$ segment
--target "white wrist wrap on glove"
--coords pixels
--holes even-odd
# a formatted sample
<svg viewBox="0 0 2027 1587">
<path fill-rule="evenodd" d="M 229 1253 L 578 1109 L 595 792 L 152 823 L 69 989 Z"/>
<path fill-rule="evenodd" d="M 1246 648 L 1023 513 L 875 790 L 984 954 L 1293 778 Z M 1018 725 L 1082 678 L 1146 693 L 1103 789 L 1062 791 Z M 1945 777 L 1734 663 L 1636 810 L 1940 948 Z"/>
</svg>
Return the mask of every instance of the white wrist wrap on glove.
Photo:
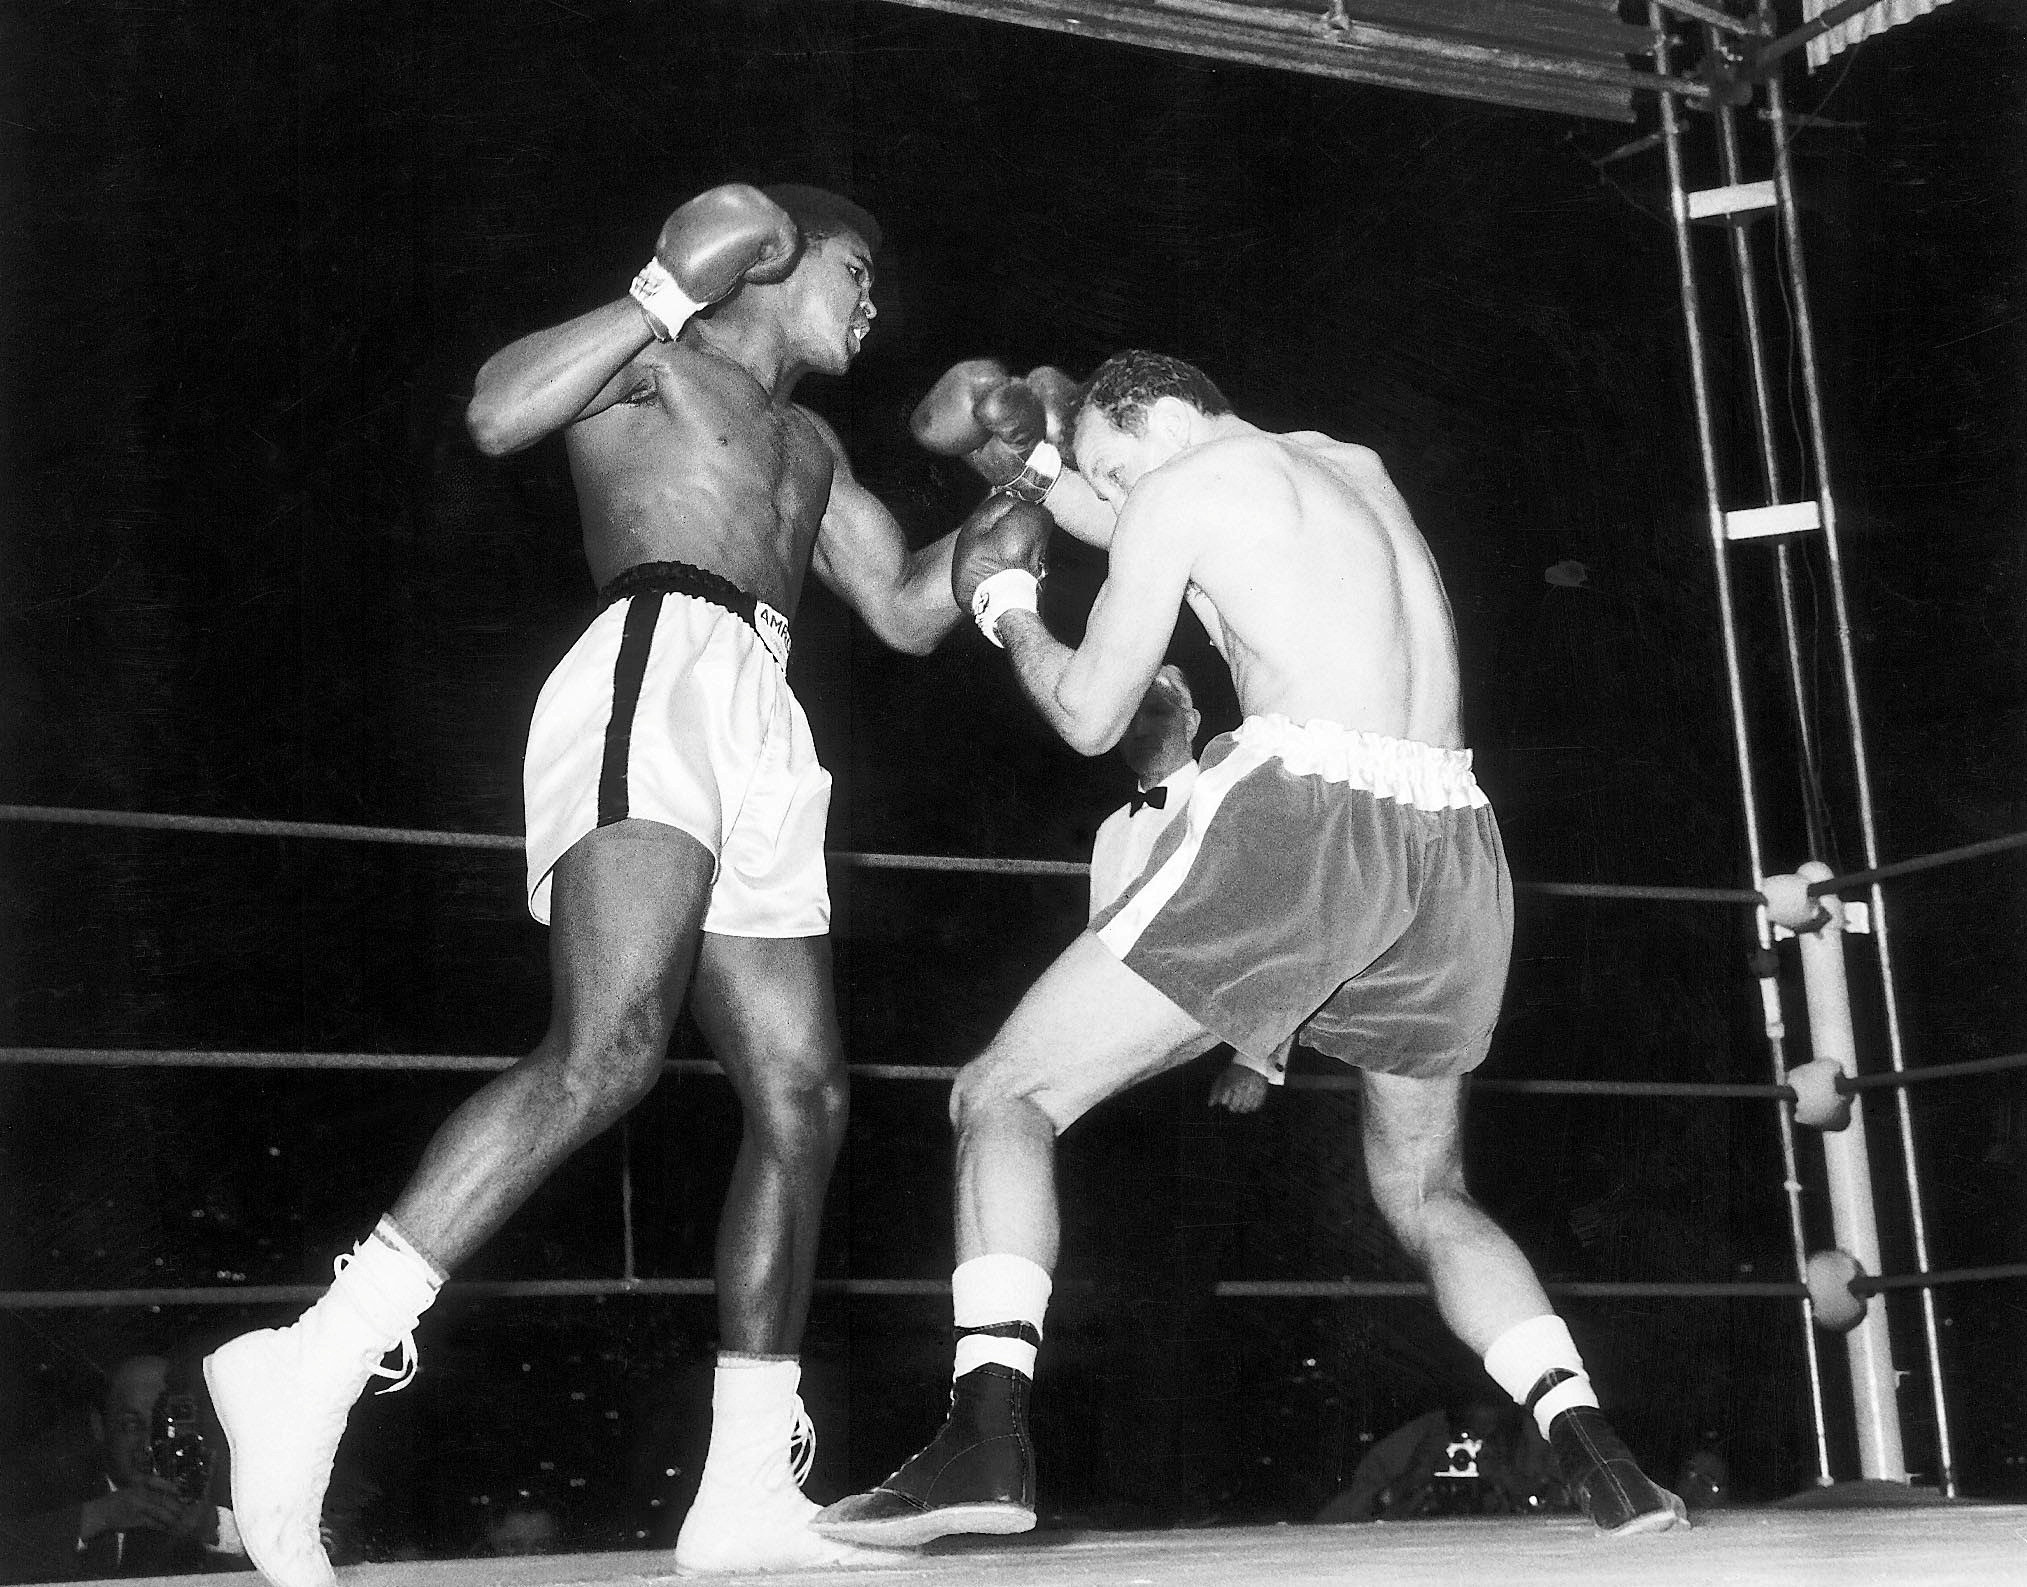
<svg viewBox="0 0 2027 1587">
<path fill-rule="evenodd" d="M 1049 442 L 1043 439 L 1023 459 L 1021 474 L 996 488 L 999 492 L 1033 504 L 1041 504 L 1062 473 L 1063 462 L 1060 452 Z"/>
<path fill-rule="evenodd" d="M 971 604 L 972 615 L 986 638 L 996 647 L 1005 648 L 995 631 L 1002 615 L 1012 610 L 1038 611 L 1038 579 L 1025 568 L 1007 568 L 989 576 L 976 587 Z"/>
<path fill-rule="evenodd" d="M 640 307 L 657 341 L 672 341 L 689 318 L 708 305 L 697 302 L 684 293 L 673 276 L 658 259 L 650 259 L 631 283 L 630 294 Z"/>
</svg>

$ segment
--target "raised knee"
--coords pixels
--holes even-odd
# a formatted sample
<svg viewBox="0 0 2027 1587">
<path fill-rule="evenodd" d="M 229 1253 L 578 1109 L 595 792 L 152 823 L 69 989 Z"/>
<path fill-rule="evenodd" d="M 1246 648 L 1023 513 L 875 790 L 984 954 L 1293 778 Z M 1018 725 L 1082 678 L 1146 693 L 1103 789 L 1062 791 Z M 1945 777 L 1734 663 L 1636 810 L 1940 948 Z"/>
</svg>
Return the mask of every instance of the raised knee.
<svg viewBox="0 0 2027 1587">
<path fill-rule="evenodd" d="M 962 1131 L 968 1119 L 976 1118 L 987 1102 L 990 1088 L 985 1075 L 984 1060 L 974 1060 L 960 1069 L 952 1085 L 948 1101 L 948 1117 L 953 1130 Z"/>
<path fill-rule="evenodd" d="M 949 1105 L 949 1116 L 953 1129 L 961 1133 L 979 1120 L 1010 1108 L 1029 1107 L 1044 1115 L 1059 1133 L 1064 1124 L 1049 1113 L 1033 1084 L 1012 1073 L 1007 1066 L 993 1062 L 989 1052 L 961 1069 L 952 1087 Z"/>
</svg>

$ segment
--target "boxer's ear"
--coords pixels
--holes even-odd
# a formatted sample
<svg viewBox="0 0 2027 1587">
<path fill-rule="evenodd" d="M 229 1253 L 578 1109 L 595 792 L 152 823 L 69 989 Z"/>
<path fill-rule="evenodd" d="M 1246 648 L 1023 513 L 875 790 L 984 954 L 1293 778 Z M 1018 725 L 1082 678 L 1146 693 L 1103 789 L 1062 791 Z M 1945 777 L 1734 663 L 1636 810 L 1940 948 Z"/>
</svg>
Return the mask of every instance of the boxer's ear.
<svg viewBox="0 0 2027 1587">
<path fill-rule="evenodd" d="M 1146 409 L 1148 430 L 1171 446 L 1179 448 L 1188 444 L 1197 410 L 1177 397 L 1162 394 Z"/>
</svg>

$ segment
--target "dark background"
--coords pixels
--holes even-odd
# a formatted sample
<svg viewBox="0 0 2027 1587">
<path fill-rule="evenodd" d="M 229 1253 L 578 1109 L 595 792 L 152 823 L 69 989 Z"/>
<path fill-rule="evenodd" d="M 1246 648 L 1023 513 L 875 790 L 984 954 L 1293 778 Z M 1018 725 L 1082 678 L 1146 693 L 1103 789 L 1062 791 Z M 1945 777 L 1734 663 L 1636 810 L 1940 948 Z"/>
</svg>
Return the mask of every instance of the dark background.
<svg viewBox="0 0 2027 1587">
<path fill-rule="evenodd" d="M 461 431 L 473 370 L 494 347 L 623 291 L 669 207 L 719 179 L 813 180 L 851 191 L 887 228 L 876 329 L 850 379 L 804 387 L 918 542 L 946 529 L 978 487 L 907 441 L 906 412 L 950 361 L 983 353 L 1085 373 L 1121 345 L 1196 358 L 1251 419 L 1363 440 L 1384 455 L 1444 566 L 1461 631 L 1470 734 L 1520 879 L 1747 885 L 1661 154 L 1624 148 L 1653 127 L 1577 120 L 1192 60 L 876 4 L 346 0 L 249 8 L 101 0 L 3 8 L 0 801 L 518 833 L 521 736 L 536 687 L 591 611 L 560 443 L 488 463 Z M 1999 0 L 1962 0 L 1789 84 L 1817 121 L 1795 137 L 1885 855 L 1914 855 L 2027 827 L 2022 790 L 2022 24 Z M 1307 1519 L 1377 1435 L 1479 1384 L 1424 1302 L 1210 1301 L 1216 1279 L 1405 1276 L 1362 1192 L 1349 1093 L 1292 1091 L 1249 1120 L 1211 1116 L 1200 1065 L 1101 1111 L 1065 1139 L 1066 1247 L 1036 1416 L 1053 1520 Z M 546 1021 L 544 947 L 507 854 L 0 824 L 0 1040 L 18 1045 L 519 1054 Z M 17 1290 L 319 1281 L 385 1205 L 469 1077 L 0 1067 L 0 1286 Z M 379 1485 L 382 1547 L 463 1548 L 483 1494 L 514 1484 L 553 1488 L 581 1541 L 667 1540 L 700 1451 L 713 1321 L 708 1300 L 448 1301 L 424 1328 L 421 1383 L 360 1411 L 348 1450 Z M 819 591 L 798 615 L 794 675 L 836 779 L 831 848 L 1080 859 L 1128 774 L 1061 748 L 968 630 L 925 661 L 888 655 Z M 1483 1097 L 1472 1132 L 1474 1184 L 1553 1279 L 1791 1279 L 1779 1146 L 1767 1104 Z M 1526 899 L 1495 1076 L 1768 1080 L 1742 911 Z M 1081 882 L 879 873 L 834 867 L 839 994 L 855 1062 L 960 1063 L 1084 918 Z M 1617 1420 L 1660 1473 L 1714 1445 L 1747 1499 L 1795 1493 L 1816 1474 L 1796 1307 L 1782 1300 L 1571 1301 L 1565 1308 Z M 737 1118 L 720 1081 L 676 1078 L 560 1174 L 463 1277 L 601 1277 L 619 1272 L 621 1154 L 630 1158 L 642 1274 L 702 1277 Z M 1894 884 L 1910 1060 L 1946 1062 L 2017 1050 L 2023 913 L 2016 858 Z M 820 1296 L 806 1352 L 823 1499 L 880 1477 L 935 1425 L 947 1369 L 946 1302 Z M 824 1278 L 946 1277 L 948 1148 L 940 1084 L 861 1080 L 822 1255 Z M 1922 1088 L 1914 1102 L 1936 1268 L 2027 1259 L 2027 1093 L 2017 1076 Z M 196 1347 L 273 1309 L 0 1311 L 0 1439 L 25 1437 L 128 1351 Z M 1963 1491 L 2027 1498 L 2027 1303 L 2017 1282 L 1940 1293 Z M 1780 709 L 1765 547 L 1736 550 L 1772 862 L 1807 857 Z M 1937 1480 L 1915 1309 L 1892 1307 L 1916 1480 Z M 1820 566 L 1802 553 L 1807 668 L 1833 737 L 1842 732 Z M 1074 635 L 1103 563 L 1061 545 L 1048 615 Z M 1909 1270 L 1896 1140 L 1874 1136 L 1889 1271 Z M 1188 617 L 1176 641 L 1219 730 L 1234 720 L 1229 683 Z M 1827 759 L 1831 866 L 1860 864 L 1846 765 Z M 1837 1473 L 1856 1476 L 1840 1344 L 1824 1341 Z M 1815 1140 L 1802 1139 L 1811 1244 L 1829 1243 Z M 1712 286 L 1720 380 L 1737 373 L 1729 301 Z"/>
</svg>

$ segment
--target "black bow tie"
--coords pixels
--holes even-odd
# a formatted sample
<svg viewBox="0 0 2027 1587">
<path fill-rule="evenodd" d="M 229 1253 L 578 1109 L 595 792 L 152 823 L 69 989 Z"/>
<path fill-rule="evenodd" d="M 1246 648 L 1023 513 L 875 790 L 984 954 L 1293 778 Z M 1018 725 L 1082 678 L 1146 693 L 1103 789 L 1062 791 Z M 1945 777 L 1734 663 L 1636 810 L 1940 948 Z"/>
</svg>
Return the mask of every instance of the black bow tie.
<svg viewBox="0 0 2027 1587">
<path fill-rule="evenodd" d="M 1129 817 L 1136 814 L 1146 805 L 1160 810 L 1165 807 L 1168 790 L 1162 786 L 1156 786 L 1144 792 L 1134 791 L 1129 801 Z"/>
</svg>

